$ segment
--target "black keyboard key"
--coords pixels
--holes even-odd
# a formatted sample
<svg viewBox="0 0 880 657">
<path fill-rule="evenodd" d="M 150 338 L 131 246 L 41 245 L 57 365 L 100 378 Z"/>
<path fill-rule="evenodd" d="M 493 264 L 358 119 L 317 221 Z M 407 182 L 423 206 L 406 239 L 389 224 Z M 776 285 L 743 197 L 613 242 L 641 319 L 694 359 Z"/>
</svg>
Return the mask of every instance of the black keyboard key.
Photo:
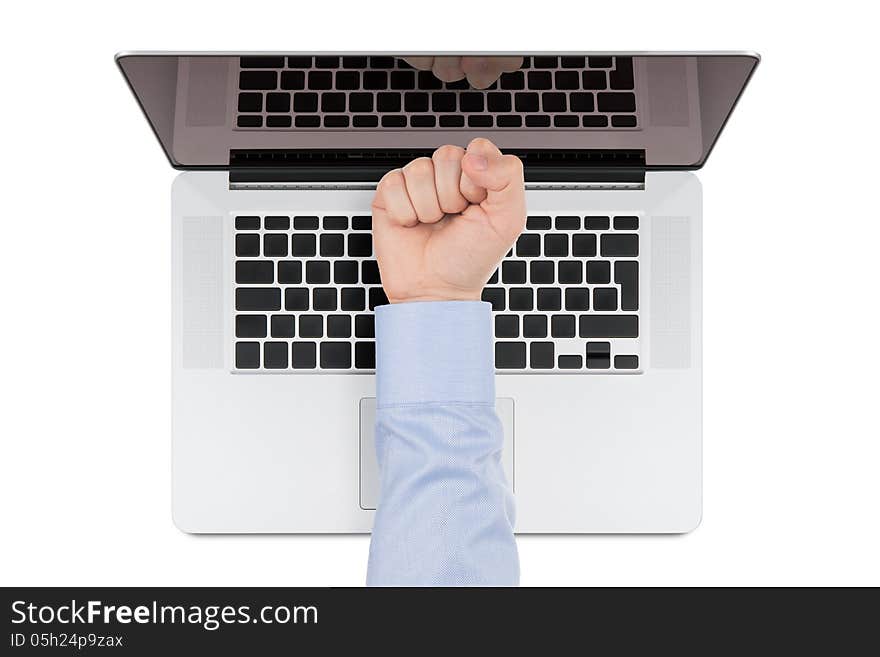
<svg viewBox="0 0 880 657">
<path fill-rule="evenodd" d="M 589 289 L 585 288 L 566 288 L 565 293 L 565 309 L 568 311 L 584 311 L 589 310 Z"/>
<path fill-rule="evenodd" d="M 496 269 L 490 277 L 488 281 L 487 280 L 487 284 L 494 285 L 498 284 L 500 278 L 499 271 L 497 268 Z"/>
<path fill-rule="evenodd" d="M 537 291 L 537 306 L 538 310 L 549 311 L 556 311 L 561 310 L 561 288 L 539 288 Z"/>
<path fill-rule="evenodd" d="M 271 334 L 273 338 L 291 338 L 295 336 L 295 316 L 291 315 L 273 315 L 271 319 Z"/>
<path fill-rule="evenodd" d="M 581 219 L 577 216 L 558 216 L 555 220 L 555 226 L 556 230 L 560 230 L 571 231 L 580 230 L 581 226 Z"/>
<path fill-rule="evenodd" d="M 380 112 L 400 112 L 402 107 L 401 102 L 401 94 L 394 92 L 381 92 L 377 94 L 377 110 Z"/>
<path fill-rule="evenodd" d="M 349 116 L 329 115 L 324 117 L 323 118 L 324 126 L 333 128 L 344 127 L 349 127 Z"/>
<path fill-rule="evenodd" d="M 323 317 L 320 315 L 300 315 L 299 320 L 299 333 L 300 337 L 309 338 L 319 338 L 323 337 Z"/>
<path fill-rule="evenodd" d="M 263 97 L 261 93 L 240 93 L 238 97 L 238 112 L 261 112 L 263 107 Z"/>
<path fill-rule="evenodd" d="M 526 224 L 526 229 L 530 231 L 547 230 L 551 230 L 551 218 L 548 216 L 528 216 Z"/>
<path fill-rule="evenodd" d="M 263 236 L 263 254 L 267 257 L 286 257 L 288 254 L 288 238 L 286 234 L 267 234 Z"/>
<path fill-rule="evenodd" d="M 323 219 L 323 226 L 324 230 L 346 230 L 348 227 L 348 218 L 345 216 L 325 216 Z"/>
<path fill-rule="evenodd" d="M 555 89 L 566 90 L 578 89 L 580 85 L 580 75 L 575 71 L 557 71 L 555 74 Z"/>
<path fill-rule="evenodd" d="M 454 93 L 444 92 L 439 93 L 433 93 L 431 96 L 431 107 L 434 112 L 455 112 L 457 108 L 456 103 L 456 96 Z"/>
<path fill-rule="evenodd" d="M 482 301 L 489 302 L 492 306 L 492 310 L 497 312 L 506 310 L 505 288 L 489 287 L 483 289 L 481 296 Z"/>
<path fill-rule="evenodd" d="M 595 288 L 593 292 L 593 306 L 594 310 L 603 311 L 616 311 L 618 307 L 618 297 L 616 288 Z"/>
<path fill-rule="evenodd" d="M 522 342 L 495 342 L 495 365 L 496 369 L 525 369 L 526 365 L 526 343 Z"/>
<path fill-rule="evenodd" d="M 326 113 L 343 112 L 346 110 L 346 98 L 344 93 L 334 92 L 332 93 L 324 93 L 321 97 L 321 110 Z"/>
<path fill-rule="evenodd" d="M 360 88 L 360 73 L 356 71 L 338 71 L 336 74 L 336 79 L 335 88 L 339 90 L 355 90 Z"/>
<path fill-rule="evenodd" d="M 337 310 L 337 288 L 327 287 L 313 289 L 313 300 L 312 309 L 318 311 L 333 311 Z"/>
<path fill-rule="evenodd" d="M 586 266 L 586 281 L 591 284 L 606 284 L 611 282 L 611 271 L 610 262 L 606 261 L 589 261 Z"/>
<path fill-rule="evenodd" d="M 578 127 L 580 124 L 578 117 L 571 115 L 558 115 L 553 117 L 553 125 L 556 127 Z"/>
<path fill-rule="evenodd" d="M 286 113 L 290 111 L 291 103 L 291 97 L 289 93 L 281 92 L 275 92 L 266 94 L 266 108 L 267 112 L 279 112 Z"/>
<path fill-rule="evenodd" d="M 278 261 L 278 282 L 285 284 L 300 284 L 302 281 L 302 265 L 301 261 Z"/>
<path fill-rule="evenodd" d="M 286 216 L 267 216 L 265 219 L 265 229 L 268 231 L 285 231 L 289 229 L 290 225 L 290 219 Z"/>
<path fill-rule="evenodd" d="M 314 62 L 315 68 L 324 69 L 334 69 L 339 67 L 339 57 L 335 56 L 316 56 Z"/>
<path fill-rule="evenodd" d="M 316 255 L 316 236 L 313 234 L 294 234 L 292 238 L 291 255 L 295 257 L 308 257 Z"/>
<path fill-rule="evenodd" d="M 305 89 L 305 74 L 301 71 L 284 71 L 281 75 L 281 81 L 280 88 L 286 90 L 301 90 Z"/>
<path fill-rule="evenodd" d="M 579 336 L 583 338 L 602 337 L 638 337 L 638 315 L 624 315 L 616 314 L 614 315 L 581 315 L 579 319 Z"/>
<path fill-rule="evenodd" d="M 355 336 L 361 338 L 375 338 L 375 318 L 373 314 L 361 314 L 355 316 Z"/>
<path fill-rule="evenodd" d="M 376 365 L 375 342 L 359 342 L 355 342 L 355 369 L 374 369 Z"/>
<path fill-rule="evenodd" d="M 353 127 L 361 127 L 366 128 L 373 127 L 377 127 L 379 122 L 377 116 L 367 115 L 360 115 L 352 117 L 352 123 Z"/>
<path fill-rule="evenodd" d="M 572 236 L 572 255 L 576 257 L 591 257 L 596 255 L 597 251 L 597 243 L 596 236 L 592 234 L 577 234 Z"/>
<path fill-rule="evenodd" d="M 342 59 L 342 67 L 344 68 L 363 69 L 368 67 L 368 59 L 364 56 L 344 56 Z"/>
<path fill-rule="evenodd" d="M 305 273 L 306 282 L 310 284 L 328 284 L 330 281 L 330 262 L 326 261 L 307 261 L 305 268 Z"/>
<path fill-rule="evenodd" d="M 639 224 L 639 216 L 618 216 L 614 218 L 613 224 L 615 230 L 626 231 L 633 231 L 638 230 Z"/>
<path fill-rule="evenodd" d="M 509 306 L 510 310 L 523 311 L 531 311 L 534 307 L 534 296 L 532 288 L 509 288 Z"/>
<path fill-rule="evenodd" d="M 357 261 L 341 260 L 333 263 L 333 279 L 336 284 L 353 284 L 358 282 L 358 265 Z"/>
<path fill-rule="evenodd" d="M 295 113 L 308 112 L 316 112 L 318 109 L 318 94 L 307 92 L 298 92 L 293 94 L 293 108 Z"/>
<path fill-rule="evenodd" d="M 633 62 L 631 57 L 616 57 L 615 70 L 609 74 L 610 80 L 610 87 L 613 89 L 634 89 L 634 79 Z"/>
<path fill-rule="evenodd" d="M 609 217 L 601 216 L 587 216 L 584 221 L 585 221 L 585 230 L 608 230 L 610 226 L 610 221 Z"/>
<path fill-rule="evenodd" d="M 307 87 L 311 90 L 320 90 L 320 91 L 332 89 L 332 73 L 328 71 L 309 71 L 307 78 Z"/>
<path fill-rule="evenodd" d="M 406 127 L 407 121 L 405 116 L 401 115 L 385 115 L 381 117 L 381 125 L 384 127 L 393 128 L 397 128 Z"/>
<path fill-rule="evenodd" d="M 257 261 L 248 261 L 240 260 L 235 263 L 235 282 L 239 284 L 269 284 L 274 282 L 274 262 L 261 260 Z"/>
<path fill-rule="evenodd" d="M 436 117 L 428 115 L 416 115 L 410 117 L 410 126 L 418 128 L 432 128 L 436 126 Z"/>
<path fill-rule="evenodd" d="M 550 117 L 545 115 L 527 115 L 525 118 L 525 125 L 528 127 L 549 127 L 551 123 Z"/>
<path fill-rule="evenodd" d="M 618 355 L 614 357 L 614 365 L 615 369 L 638 369 L 638 355 Z"/>
<path fill-rule="evenodd" d="M 501 92 L 491 92 L 487 94 L 487 107 L 490 112 L 510 112 L 512 107 L 511 98 L 510 93 Z"/>
<path fill-rule="evenodd" d="M 384 90 L 388 88 L 388 77 L 386 72 L 382 71 L 366 71 L 363 75 L 363 88 L 366 90 Z"/>
<path fill-rule="evenodd" d="M 309 292 L 307 288 L 285 288 L 285 301 L 284 306 L 286 311 L 303 311 L 309 309 Z"/>
<path fill-rule="evenodd" d="M 611 117 L 611 123 L 612 127 L 631 128 L 636 127 L 637 123 L 636 117 L 632 115 L 615 115 Z"/>
<path fill-rule="evenodd" d="M 470 89 L 470 85 L 466 78 L 462 78 L 462 79 L 451 82 L 445 82 L 445 88 L 451 90 L 466 90 Z"/>
<path fill-rule="evenodd" d="M 521 257 L 535 257 L 540 255 L 541 245 L 540 236 L 532 234 L 521 234 L 517 240 L 516 245 L 516 254 Z"/>
<path fill-rule="evenodd" d="M 495 338 L 519 338 L 519 315 L 495 315 Z M 252 337 L 250 336 L 242 336 L 245 337 Z"/>
<path fill-rule="evenodd" d="M 567 235 L 549 234 L 544 235 L 544 255 L 550 257 L 567 257 L 569 254 L 569 239 Z"/>
<path fill-rule="evenodd" d="M 498 128 L 503 128 L 522 127 L 522 117 L 515 115 L 500 115 L 495 118 Z"/>
<path fill-rule="evenodd" d="M 526 263 L 523 261 L 511 261 L 507 260 L 502 263 L 502 281 L 506 284 L 526 284 Z"/>
<path fill-rule="evenodd" d="M 532 342 L 530 345 L 530 355 L 529 364 L 532 369 L 552 369 L 555 365 L 555 350 L 554 343 L 550 342 Z"/>
<path fill-rule="evenodd" d="M 442 81 L 437 78 L 431 71 L 419 71 L 417 75 L 417 88 L 424 90 L 438 90 L 442 89 Z"/>
<path fill-rule="evenodd" d="M 528 338 L 546 338 L 548 335 L 547 315 L 525 315 L 523 318 L 523 337 Z"/>
<path fill-rule="evenodd" d="M 484 111 L 484 94 L 481 92 L 467 92 L 459 94 L 459 108 L 461 112 L 480 112 Z"/>
<path fill-rule="evenodd" d="M 369 309 L 374 311 L 376 307 L 383 305 L 387 305 L 389 301 L 382 287 L 374 287 L 369 289 Z"/>
<path fill-rule="evenodd" d="M 611 68 L 612 64 L 612 57 L 606 56 L 597 56 L 593 57 L 589 57 L 588 64 L 590 68 Z"/>
<path fill-rule="evenodd" d="M 277 73 L 274 71 L 241 71 L 239 77 L 239 88 L 242 90 L 271 90 L 277 88 Z"/>
<path fill-rule="evenodd" d="M 235 367 L 238 369 L 256 369 L 260 367 L 260 344 L 257 342 L 237 342 L 235 346 Z"/>
<path fill-rule="evenodd" d="M 610 369 L 610 342 L 588 342 L 586 345 L 586 367 L 589 369 Z"/>
<path fill-rule="evenodd" d="M 284 56 L 242 56 L 240 59 L 240 64 L 241 68 L 284 68 Z"/>
<path fill-rule="evenodd" d="M 558 92 L 548 92 L 542 94 L 542 103 L 544 112 L 565 112 L 567 109 L 566 94 Z"/>
<path fill-rule="evenodd" d="M 348 234 L 348 255 L 352 257 L 369 257 L 372 253 L 372 239 L 370 234 Z"/>
<path fill-rule="evenodd" d="M 558 282 L 564 284 L 581 284 L 583 281 L 583 265 L 580 261 L 574 260 L 567 260 L 558 262 Z"/>
<path fill-rule="evenodd" d="M 530 282 L 534 284 L 551 284 L 555 282 L 555 269 L 553 261 L 539 260 L 530 263 Z"/>
<path fill-rule="evenodd" d="M 555 338 L 573 338 L 576 334 L 576 319 L 574 315 L 553 315 L 551 318 L 551 336 Z"/>
<path fill-rule="evenodd" d="M 536 56 L 532 58 L 532 64 L 533 68 L 556 68 L 558 65 L 558 58 L 555 56 Z"/>
<path fill-rule="evenodd" d="M 513 72 L 505 73 L 501 75 L 499 80 L 501 89 L 512 90 L 521 90 L 525 88 L 525 77 L 523 71 L 517 71 Z"/>
<path fill-rule="evenodd" d="M 267 336 L 267 321 L 265 315 L 236 315 L 235 322 L 235 335 L 239 338 L 262 338 Z"/>
<path fill-rule="evenodd" d="M 517 112 L 535 112 L 539 111 L 539 95 L 536 93 L 527 92 L 523 93 L 515 93 L 515 108 Z"/>
<path fill-rule="evenodd" d="M 279 310 L 281 307 L 281 293 L 279 289 L 275 288 L 237 288 L 235 291 L 235 304 L 236 310 L 243 311 L 266 311 Z"/>
<path fill-rule="evenodd" d="M 429 96 L 427 93 L 417 92 L 412 92 L 404 94 L 404 109 L 408 112 L 427 112 L 429 109 Z"/>
<path fill-rule="evenodd" d="M 470 115 L 467 119 L 467 123 L 468 127 L 489 128 L 493 126 L 493 117 L 486 115 Z"/>
<path fill-rule="evenodd" d="M 317 216 L 295 216 L 293 220 L 293 226 L 294 230 L 318 230 L 319 221 Z"/>
<path fill-rule="evenodd" d="M 366 294 L 364 288 L 343 288 L 340 293 L 340 310 L 347 311 L 363 311 L 366 307 Z"/>
<path fill-rule="evenodd" d="M 325 233 L 320 236 L 319 253 L 322 257 L 340 257 L 344 255 L 344 235 L 340 233 Z"/>
<path fill-rule="evenodd" d="M 615 272 L 615 281 L 620 287 L 620 308 L 624 311 L 635 311 L 639 309 L 639 286 L 638 263 L 634 261 L 617 261 L 614 266 Z"/>
<path fill-rule="evenodd" d="M 611 92 L 597 93 L 597 103 L 600 112 L 631 112 L 635 111 L 635 95 L 631 93 Z"/>
<path fill-rule="evenodd" d="M 454 128 L 463 127 L 465 122 L 464 117 L 459 115 L 441 115 L 438 120 L 439 126 L 444 127 Z"/>
<path fill-rule="evenodd" d="M 349 110 L 352 112 L 373 112 L 373 94 L 360 92 L 362 93 L 353 93 L 349 94 Z"/>
<path fill-rule="evenodd" d="M 296 127 L 305 128 L 316 128 L 320 127 L 321 121 L 320 117 L 312 115 L 313 116 L 306 115 L 303 115 L 295 117 L 295 123 Z"/>
<path fill-rule="evenodd" d="M 558 358 L 558 365 L 559 369 L 583 369 L 583 358 L 579 355 L 560 355 Z"/>
<path fill-rule="evenodd" d="M 582 125 L 585 127 L 599 128 L 603 127 L 607 127 L 608 123 L 607 117 L 599 115 L 586 115 L 582 117 Z"/>
<path fill-rule="evenodd" d="M 327 317 L 327 337 L 332 338 L 346 338 L 351 337 L 352 328 L 350 315 L 331 315 Z"/>
<path fill-rule="evenodd" d="M 365 284 L 381 284 L 380 271 L 376 260 L 366 260 L 361 263 L 361 281 Z"/>
<path fill-rule="evenodd" d="M 312 65 L 312 57 L 308 56 L 292 56 L 288 58 L 288 68 L 310 68 Z"/>
<path fill-rule="evenodd" d="M 291 117 L 286 115 L 273 115 L 266 118 L 266 123 L 267 127 L 271 127 L 282 128 L 290 127 L 292 123 Z"/>
<path fill-rule="evenodd" d="M 368 231 L 372 229 L 372 216 L 353 216 L 352 219 L 352 230 L 361 231 L 365 230 Z"/>
<path fill-rule="evenodd" d="M 607 88 L 607 83 L 606 72 L 599 70 L 589 70 L 582 73 L 582 85 L 585 90 L 602 90 Z"/>
<path fill-rule="evenodd" d="M 286 369 L 288 366 L 288 344 L 285 342 L 265 342 L 263 346 L 264 350 L 263 359 L 263 366 L 267 369 Z"/>
<path fill-rule="evenodd" d="M 384 68 L 389 69 L 394 67 L 395 63 L 394 57 L 388 56 L 371 56 L 370 59 L 370 68 L 378 69 L 379 68 Z"/>
<path fill-rule="evenodd" d="M 562 56 L 560 59 L 560 64 L 562 68 L 570 68 L 583 69 L 586 65 L 584 57 L 574 56 Z"/>
<path fill-rule="evenodd" d="M 569 96 L 570 109 L 574 112 L 590 112 L 594 111 L 594 103 L 593 94 L 589 93 L 571 93 Z"/>
<path fill-rule="evenodd" d="M 639 245 L 638 236 L 634 234 L 603 234 L 600 239 L 601 256 L 636 257 L 639 253 Z"/>
<path fill-rule="evenodd" d="M 236 230 L 260 230 L 260 217 L 256 216 L 237 216 L 235 219 L 235 226 Z"/>
<path fill-rule="evenodd" d="M 291 364 L 294 369 L 316 369 L 316 344 L 313 342 L 294 342 L 291 346 Z"/>
<path fill-rule="evenodd" d="M 236 235 L 235 242 L 235 253 L 237 257 L 254 257 L 260 255 L 260 236 L 257 234 L 242 234 Z"/>
</svg>

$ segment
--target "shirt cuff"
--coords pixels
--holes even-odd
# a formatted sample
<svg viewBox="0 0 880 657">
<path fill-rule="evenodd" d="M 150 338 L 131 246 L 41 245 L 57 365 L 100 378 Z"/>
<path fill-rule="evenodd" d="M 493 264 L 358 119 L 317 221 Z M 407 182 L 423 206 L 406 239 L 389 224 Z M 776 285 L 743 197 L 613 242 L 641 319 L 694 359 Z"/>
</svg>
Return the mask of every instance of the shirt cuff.
<svg viewBox="0 0 880 657">
<path fill-rule="evenodd" d="M 491 304 L 479 301 L 449 301 L 445 302 L 415 302 L 385 305 L 376 308 L 376 378 L 378 407 L 422 403 L 444 403 L 495 404 L 494 377 L 494 364 L 492 348 Z"/>
</svg>

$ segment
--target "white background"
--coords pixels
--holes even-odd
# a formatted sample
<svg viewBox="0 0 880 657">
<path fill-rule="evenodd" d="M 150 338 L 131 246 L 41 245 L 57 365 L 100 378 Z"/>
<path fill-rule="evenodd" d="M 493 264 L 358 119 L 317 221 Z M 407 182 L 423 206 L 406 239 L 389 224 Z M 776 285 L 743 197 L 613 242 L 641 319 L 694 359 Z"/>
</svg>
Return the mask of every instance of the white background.
<svg viewBox="0 0 880 657">
<path fill-rule="evenodd" d="M 765 59 L 701 177 L 705 199 L 705 504 L 703 525 L 690 535 L 675 537 L 526 537 L 519 540 L 523 585 L 880 584 L 877 309 L 880 214 L 877 209 L 878 164 L 876 23 L 867 19 L 863 2 L 810 3 L 734 2 L 507 2 L 365 2 L 165 2 L 6 2 L 2 20 L 2 154 L 0 258 L 2 367 L 0 487 L 0 585 L 360 585 L 365 577 L 368 537 L 193 537 L 175 530 L 170 515 L 170 451 L 169 190 L 173 174 L 115 67 L 112 54 L 121 49 L 381 50 L 754 49 Z"/>
</svg>

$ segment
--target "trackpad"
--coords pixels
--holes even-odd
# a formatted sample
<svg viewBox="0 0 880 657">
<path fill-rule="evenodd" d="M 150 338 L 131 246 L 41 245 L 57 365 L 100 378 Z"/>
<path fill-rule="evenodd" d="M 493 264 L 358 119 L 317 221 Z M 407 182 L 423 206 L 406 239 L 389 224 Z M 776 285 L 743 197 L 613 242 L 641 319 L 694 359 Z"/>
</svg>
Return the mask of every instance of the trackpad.
<svg viewBox="0 0 880 657">
<path fill-rule="evenodd" d="M 379 488 L 378 469 L 375 453 L 375 438 L 376 398 L 362 398 L 360 402 L 360 507 L 364 509 L 375 509 L 378 501 Z M 496 403 L 496 411 L 500 419 L 504 433 L 504 444 L 502 456 L 503 467 L 508 481 L 515 491 L 514 466 L 514 400 L 510 398 L 497 398 Z"/>
</svg>

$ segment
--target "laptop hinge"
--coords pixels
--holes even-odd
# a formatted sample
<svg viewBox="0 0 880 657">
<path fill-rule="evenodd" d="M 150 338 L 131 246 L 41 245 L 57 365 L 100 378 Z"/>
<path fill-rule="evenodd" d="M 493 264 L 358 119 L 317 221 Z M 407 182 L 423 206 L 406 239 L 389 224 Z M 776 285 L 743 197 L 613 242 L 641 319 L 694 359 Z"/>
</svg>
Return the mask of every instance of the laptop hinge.
<svg viewBox="0 0 880 657">
<path fill-rule="evenodd" d="M 301 189 L 373 189 L 387 171 L 401 167 L 416 157 L 431 156 L 431 149 L 355 150 L 302 150 L 234 150 L 230 152 L 229 187 L 236 190 Z M 504 151 L 517 155 L 524 162 L 526 189 L 583 189 L 622 190 L 645 189 L 644 150 L 611 150 L 511 149 Z"/>
</svg>

